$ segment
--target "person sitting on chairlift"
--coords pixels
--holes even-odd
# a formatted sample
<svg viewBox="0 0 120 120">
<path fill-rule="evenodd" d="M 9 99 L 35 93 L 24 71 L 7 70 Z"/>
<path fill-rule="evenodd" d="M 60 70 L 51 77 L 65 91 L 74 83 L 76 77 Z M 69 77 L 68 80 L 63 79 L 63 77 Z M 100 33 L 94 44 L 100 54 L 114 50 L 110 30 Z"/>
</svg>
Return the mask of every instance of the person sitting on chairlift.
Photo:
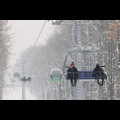
<svg viewBox="0 0 120 120">
<path fill-rule="evenodd" d="M 98 63 L 93 71 L 92 76 L 93 77 L 95 77 L 97 79 L 98 85 L 103 86 L 104 82 L 105 75 L 104 71 L 100 66 Z M 99 78 L 102 78 L 102 83 L 100 83 Z"/>
<path fill-rule="evenodd" d="M 30 82 L 31 82 L 31 77 L 28 77 L 27 81 Z"/>
<path fill-rule="evenodd" d="M 72 86 L 76 86 L 78 77 L 78 71 L 76 67 L 75 66 L 74 62 L 72 62 L 71 66 L 68 68 L 67 73 L 68 73 L 67 76 L 67 80 L 69 80 L 70 79 Z"/>
</svg>

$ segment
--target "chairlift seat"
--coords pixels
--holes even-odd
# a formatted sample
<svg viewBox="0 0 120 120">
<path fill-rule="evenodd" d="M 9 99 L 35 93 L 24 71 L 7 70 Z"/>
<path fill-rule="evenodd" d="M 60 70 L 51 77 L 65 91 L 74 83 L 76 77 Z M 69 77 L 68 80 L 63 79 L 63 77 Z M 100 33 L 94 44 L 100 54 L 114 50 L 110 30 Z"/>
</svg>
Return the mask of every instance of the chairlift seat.
<svg viewBox="0 0 120 120">
<path fill-rule="evenodd" d="M 92 76 L 93 71 L 79 71 L 78 74 L 78 78 L 79 80 L 84 79 L 82 80 L 87 79 L 91 79 L 89 80 L 94 79 L 95 79 L 97 78 L 93 77 Z M 105 74 L 104 79 L 107 79 L 107 76 Z M 99 79 L 102 79 L 102 77 L 99 77 Z"/>
</svg>

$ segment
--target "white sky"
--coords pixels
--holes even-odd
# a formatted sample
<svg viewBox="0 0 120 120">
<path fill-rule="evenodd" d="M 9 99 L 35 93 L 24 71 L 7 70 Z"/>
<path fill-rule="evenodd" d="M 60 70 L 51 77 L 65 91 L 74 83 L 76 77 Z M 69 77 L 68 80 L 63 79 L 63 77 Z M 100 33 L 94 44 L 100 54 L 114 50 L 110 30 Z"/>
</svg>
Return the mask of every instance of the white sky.
<svg viewBox="0 0 120 120">
<path fill-rule="evenodd" d="M 32 45 L 34 45 L 40 31 L 42 27 L 45 20 L 9 20 L 9 25 L 11 26 L 10 33 L 8 34 L 13 34 L 12 37 L 11 42 L 12 40 L 12 53 L 15 53 L 14 57 L 19 57 L 21 53 L 22 52 Z M 49 22 L 47 21 L 46 25 L 41 35 L 37 44 L 37 45 L 44 44 L 45 44 L 47 39 L 52 32 L 54 27 L 50 21 Z M 13 59 L 10 61 L 10 64 L 14 64 L 15 61 L 13 60 L 15 58 L 11 58 Z"/>
</svg>

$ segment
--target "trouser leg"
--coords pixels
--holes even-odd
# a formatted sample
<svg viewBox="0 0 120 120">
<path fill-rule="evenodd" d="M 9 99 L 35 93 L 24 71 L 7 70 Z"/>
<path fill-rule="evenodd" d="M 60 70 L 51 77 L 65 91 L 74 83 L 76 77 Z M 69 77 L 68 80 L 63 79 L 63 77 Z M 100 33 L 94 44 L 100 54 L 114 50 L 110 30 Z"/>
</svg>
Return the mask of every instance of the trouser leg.
<svg viewBox="0 0 120 120">
<path fill-rule="evenodd" d="M 104 74 L 102 77 L 102 87 L 104 83 Z"/>
<path fill-rule="evenodd" d="M 104 82 L 104 77 L 102 75 L 102 83 L 100 83 L 98 74 L 96 77 L 96 78 L 99 86 L 103 86 Z"/>
<path fill-rule="evenodd" d="M 74 85 L 73 80 L 74 79 L 70 79 L 72 87 Z"/>
<path fill-rule="evenodd" d="M 76 87 L 77 81 L 77 79 L 74 80 L 74 84 Z"/>
<path fill-rule="evenodd" d="M 100 87 L 101 85 L 99 79 L 99 77 L 100 76 L 96 75 L 97 82 Z"/>
</svg>

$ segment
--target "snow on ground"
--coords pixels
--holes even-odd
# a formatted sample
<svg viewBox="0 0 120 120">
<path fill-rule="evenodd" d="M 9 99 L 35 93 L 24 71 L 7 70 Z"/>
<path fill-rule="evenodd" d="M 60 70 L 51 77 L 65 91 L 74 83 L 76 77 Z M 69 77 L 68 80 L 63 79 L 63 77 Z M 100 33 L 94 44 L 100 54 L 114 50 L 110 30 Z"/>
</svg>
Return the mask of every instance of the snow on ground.
<svg viewBox="0 0 120 120">
<path fill-rule="evenodd" d="M 3 96 L 2 100 L 22 100 L 22 88 L 20 87 L 14 87 L 16 88 L 12 87 L 7 87 L 3 88 Z M 26 88 L 26 100 L 37 100 L 37 98 L 35 96 L 30 93 L 29 89 Z"/>
</svg>

